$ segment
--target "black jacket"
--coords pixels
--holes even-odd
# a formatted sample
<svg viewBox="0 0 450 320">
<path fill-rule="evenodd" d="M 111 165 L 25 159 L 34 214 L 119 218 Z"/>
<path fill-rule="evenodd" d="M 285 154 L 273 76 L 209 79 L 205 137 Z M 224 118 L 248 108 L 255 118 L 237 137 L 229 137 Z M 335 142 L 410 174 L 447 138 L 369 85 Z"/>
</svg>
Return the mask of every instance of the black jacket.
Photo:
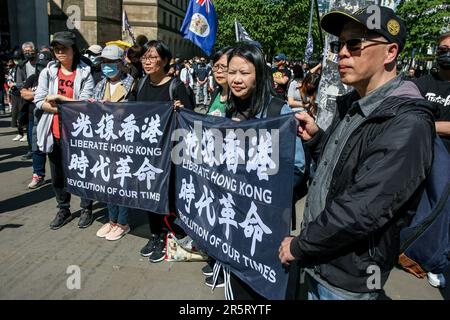
<svg viewBox="0 0 450 320">
<path fill-rule="evenodd" d="M 431 105 L 420 96 L 417 87 L 403 84 L 404 90 L 395 89 L 395 95 L 388 96 L 351 135 L 346 144 L 334 170 L 324 209 L 317 218 L 306 225 L 298 236 L 291 242 L 291 252 L 299 261 L 302 266 L 313 267 L 316 273 L 332 285 L 353 292 L 369 292 L 377 290 L 368 287 L 367 283 L 373 279 L 373 269 L 368 267 L 375 265 L 379 267 L 381 288 L 386 281 L 390 271 L 397 261 L 399 252 L 399 232 L 402 227 L 408 224 L 417 207 L 420 193 L 423 189 L 423 183 L 431 167 L 432 159 L 432 146 L 435 133 Z M 354 91 L 337 99 L 337 113 L 327 133 L 322 131 L 306 144 L 317 160 L 330 134 L 344 118 L 353 101 L 359 99 Z"/>
</svg>

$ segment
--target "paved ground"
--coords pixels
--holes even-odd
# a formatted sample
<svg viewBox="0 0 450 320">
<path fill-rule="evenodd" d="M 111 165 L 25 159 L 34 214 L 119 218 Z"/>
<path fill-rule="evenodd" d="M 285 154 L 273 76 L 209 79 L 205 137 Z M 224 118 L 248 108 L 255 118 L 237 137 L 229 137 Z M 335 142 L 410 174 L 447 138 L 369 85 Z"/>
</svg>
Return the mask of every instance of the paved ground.
<svg viewBox="0 0 450 320">
<path fill-rule="evenodd" d="M 48 225 L 56 213 L 54 196 L 50 184 L 45 185 L 38 190 L 32 191 L 26 188 L 31 178 L 31 161 L 21 161 L 19 157 L 26 152 L 26 143 L 10 141 L 16 134 L 15 130 L 9 127 L 10 117 L 0 115 L 0 299 L 181 299 L 204 300 L 215 299 L 220 300 L 224 298 L 223 290 L 219 288 L 213 292 L 203 284 L 204 278 L 200 270 L 204 263 L 164 263 L 152 264 L 146 259 L 139 256 L 138 251 L 147 242 L 148 228 L 145 216 L 136 211 L 132 216 L 132 233 L 117 242 L 111 242 L 97 238 L 94 234 L 105 221 L 106 208 L 98 204 L 94 207 L 96 220 L 92 226 L 86 229 L 78 229 L 79 200 L 76 196 L 72 200 L 72 211 L 75 219 L 57 231 L 50 230 Z M 394 270 L 387 284 L 386 293 L 393 299 L 450 299 L 450 292 L 433 288 L 423 279 L 417 279 L 401 270 Z M 69 290 L 66 285 L 69 276 L 66 272 L 70 265 L 79 266 L 81 271 L 81 289 Z M 300 214 L 302 205 L 299 201 L 298 208 Z"/>
</svg>

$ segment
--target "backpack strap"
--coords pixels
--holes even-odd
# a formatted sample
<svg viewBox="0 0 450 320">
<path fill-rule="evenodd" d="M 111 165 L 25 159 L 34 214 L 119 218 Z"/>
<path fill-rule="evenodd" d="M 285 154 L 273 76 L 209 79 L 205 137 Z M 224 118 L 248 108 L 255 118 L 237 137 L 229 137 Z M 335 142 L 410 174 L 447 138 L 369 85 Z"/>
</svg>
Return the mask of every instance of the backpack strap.
<svg viewBox="0 0 450 320">
<path fill-rule="evenodd" d="M 281 99 L 273 96 L 267 108 L 267 118 L 275 117 L 280 115 L 282 107 L 287 103 L 285 101 Z"/>
<path fill-rule="evenodd" d="M 177 87 L 181 82 L 181 81 L 178 77 L 174 77 L 171 81 L 171 82 L 169 86 L 169 93 L 170 101 L 173 101 L 176 96 L 176 91 Z"/>
<path fill-rule="evenodd" d="M 145 83 L 148 78 L 148 75 L 145 75 L 144 77 L 140 79 L 137 86 L 137 90 L 135 92 L 136 97 L 138 96 L 143 87 Z"/>
</svg>

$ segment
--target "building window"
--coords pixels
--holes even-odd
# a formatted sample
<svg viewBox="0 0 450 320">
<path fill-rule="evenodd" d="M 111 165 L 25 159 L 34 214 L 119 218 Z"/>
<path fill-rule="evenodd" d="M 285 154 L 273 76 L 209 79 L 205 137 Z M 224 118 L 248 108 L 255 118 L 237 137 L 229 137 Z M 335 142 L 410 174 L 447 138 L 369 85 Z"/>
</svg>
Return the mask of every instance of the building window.
<svg viewBox="0 0 450 320">
<path fill-rule="evenodd" d="M 167 21 L 166 17 L 167 18 L 166 12 L 163 12 L 163 25 L 166 25 Z"/>
<path fill-rule="evenodd" d="M 172 28 L 172 16 L 173 15 L 169 14 L 169 27 Z"/>
</svg>

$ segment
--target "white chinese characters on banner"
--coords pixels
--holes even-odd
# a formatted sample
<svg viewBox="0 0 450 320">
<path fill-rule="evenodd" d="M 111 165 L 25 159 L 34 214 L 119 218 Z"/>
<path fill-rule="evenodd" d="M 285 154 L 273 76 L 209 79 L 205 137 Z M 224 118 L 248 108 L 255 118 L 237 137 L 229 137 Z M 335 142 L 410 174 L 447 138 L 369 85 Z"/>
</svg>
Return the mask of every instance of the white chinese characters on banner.
<svg viewBox="0 0 450 320">
<path fill-rule="evenodd" d="M 185 178 L 182 179 L 182 184 L 181 189 L 179 194 L 179 198 L 184 200 L 186 201 L 185 208 L 187 213 L 191 213 L 190 212 L 191 201 L 195 199 L 195 187 L 192 180 L 192 175 L 190 175 L 190 181 L 188 184 Z"/>
<path fill-rule="evenodd" d="M 123 123 L 121 125 L 122 130 L 119 131 L 119 135 L 120 137 L 125 136 L 125 140 L 129 142 L 133 143 L 134 141 L 135 132 L 139 134 L 139 128 L 136 124 L 136 122 L 134 114 L 130 114 L 127 118 L 125 118 Z"/>
<path fill-rule="evenodd" d="M 245 237 L 248 238 L 252 237 L 251 253 L 252 257 L 255 253 L 256 241 L 261 242 L 263 234 L 271 234 L 272 232 L 263 222 L 259 216 L 257 212 L 257 208 L 253 201 L 251 203 L 251 207 L 247 214 L 246 218 L 243 222 L 239 224 L 244 230 Z"/>
<path fill-rule="evenodd" d="M 92 138 L 93 136 L 93 131 L 91 126 L 91 122 L 89 116 L 82 113 L 80 113 L 80 115 L 77 119 L 77 123 L 72 123 L 74 131 L 71 132 L 72 136 L 76 137 L 82 132 L 83 137 L 88 138 Z"/>
<path fill-rule="evenodd" d="M 247 172 L 255 171 L 259 180 L 269 180 L 269 169 L 272 170 L 276 168 L 276 162 L 272 159 L 273 153 L 273 143 L 271 133 L 265 131 L 259 135 L 259 140 L 256 136 L 250 137 L 250 145 L 247 154 L 247 160 L 245 157 L 245 140 L 239 140 L 235 130 L 227 130 L 223 143 L 216 143 L 215 139 L 217 139 L 212 130 L 207 129 L 203 130 L 200 140 L 197 134 L 191 129 L 184 138 L 185 148 L 186 155 L 193 160 L 197 160 L 200 153 L 202 162 L 210 167 L 219 166 L 225 163 L 228 171 L 236 174 L 239 163 L 245 166 Z"/>
<path fill-rule="evenodd" d="M 136 173 L 132 174 L 137 177 L 139 181 L 143 181 L 146 180 L 146 185 L 148 190 L 152 189 L 151 188 L 151 181 L 156 179 L 156 174 L 162 173 L 164 171 L 151 165 L 149 160 L 146 156 L 143 163 Z"/>
<path fill-rule="evenodd" d="M 79 156 L 76 154 L 72 154 L 71 157 L 70 164 L 68 168 L 70 170 L 75 170 L 79 176 L 79 177 L 84 179 L 86 176 L 86 170 L 89 166 L 89 161 L 85 155 L 84 151 L 82 149 L 81 151 L 81 155 Z"/>
<path fill-rule="evenodd" d="M 225 231 L 225 235 L 228 241 L 229 237 L 230 225 L 235 226 L 233 227 L 238 228 L 237 222 L 234 219 L 236 213 L 233 207 L 235 203 L 230 193 L 227 193 L 227 197 L 223 196 L 223 198 L 219 200 L 219 202 L 223 207 L 220 213 L 221 217 L 220 216 L 218 220 L 219 224 L 225 224 L 226 228 Z"/>
<path fill-rule="evenodd" d="M 203 163 L 204 163 L 208 164 L 211 168 L 213 165 L 217 165 L 216 166 L 220 164 L 218 160 L 216 159 L 214 154 L 215 148 L 215 143 L 214 136 L 211 130 L 204 130 L 203 132 L 202 139 L 201 143 L 202 147 L 201 153 L 203 158 Z"/>
<path fill-rule="evenodd" d="M 259 180 L 264 180 L 269 181 L 267 172 L 268 168 L 272 169 L 276 169 L 276 164 L 269 155 L 273 153 L 272 146 L 272 138 L 269 132 L 266 132 L 266 140 L 262 134 L 260 137 L 260 142 L 257 141 L 256 137 L 251 138 L 251 146 L 248 152 L 249 159 L 247 162 L 246 169 L 248 173 L 256 169 Z"/>
<path fill-rule="evenodd" d="M 106 157 L 106 159 L 101 155 L 99 155 L 100 160 L 96 162 L 94 166 L 89 172 L 93 173 L 94 177 L 97 177 L 97 173 L 100 171 L 102 179 L 106 182 L 109 182 L 110 178 L 110 171 L 109 167 L 110 163 L 111 162 L 109 157 Z M 106 171 L 107 168 L 107 173 Z"/>
<path fill-rule="evenodd" d="M 144 119 L 144 123 L 145 123 L 142 127 L 141 139 L 144 140 L 148 139 L 150 143 L 156 143 L 159 141 L 155 138 L 158 136 L 162 136 L 163 132 L 159 130 L 160 124 L 160 117 L 157 113 L 154 117 L 151 117 L 151 119 L 147 118 Z"/>
<path fill-rule="evenodd" d="M 211 208 L 211 205 L 215 197 L 212 191 L 207 189 L 207 187 L 203 186 L 204 191 L 199 201 L 195 203 L 195 206 L 198 211 L 199 216 L 201 216 L 204 208 L 206 208 L 206 213 L 209 224 L 213 227 L 215 223 L 216 219 L 216 216 L 214 207 Z M 208 196 L 208 190 L 209 192 L 210 196 Z"/>
<path fill-rule="evenodd" d="M 112 175 L 114 179 L 120 179 L 120 185 L 123 189 L 125 177 L 130 178 L 132 177 L 130 170 L 129 163 L 133 163 L 133 161 L 128 154 L 126 158 L 119 158 L 119 161 L 116 162 L 116 165 L 118 165 L 118 168 L 116 170 L 116 174 Z"/>
<path fill-rule="evenodd" d="M 227 134 L 224 140 L 225 142 L 223 149 L 224 152 L 220 155 L 220 160 L 221 164 L 226 163 L 228 171 L 232 172 L 236 175 L 237 168 L 239 163 L 239 159 L 245 159 L 245 153 L 244 149 L 240 145 L 240 141 L 238 140 L 234 130 L 230 130 Z"/>
<path fill-rule="evenodd" d="M 103 115 L 100 121 L 97 125 L 98 129 L 94 131 L 99 135 L 101 139 L 106 139 L 104 140 L 108 141 L 112 139 L 114 140 L 118 139 L 118 136 L 114 134 L 113 130 L 114 128 L 114 116 L 111 114 L 107 114 Z"/>
</svg>

